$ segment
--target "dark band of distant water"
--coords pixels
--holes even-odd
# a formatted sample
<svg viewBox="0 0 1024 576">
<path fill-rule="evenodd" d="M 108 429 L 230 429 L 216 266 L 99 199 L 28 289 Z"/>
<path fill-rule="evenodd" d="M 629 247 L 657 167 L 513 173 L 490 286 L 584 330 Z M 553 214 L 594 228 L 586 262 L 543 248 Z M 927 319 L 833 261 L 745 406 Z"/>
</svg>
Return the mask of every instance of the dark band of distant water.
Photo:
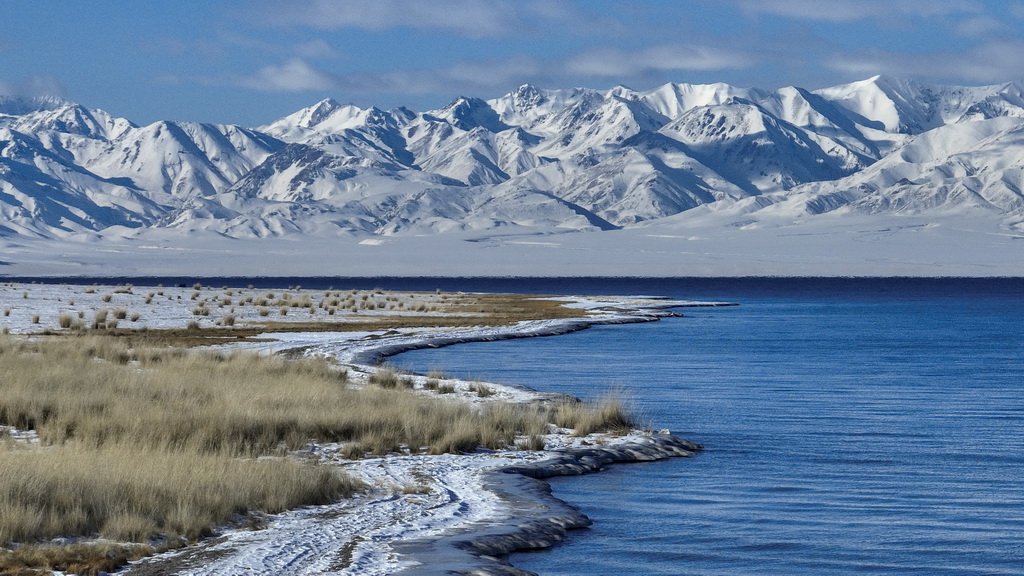
<svg viewBox="0 0 1024 576">
<path fill-rule="evenodd" d="M 977 290 L 1009 296 L 1020 296 L 1024 288 L 1024 278 L 801 278 L 797 277 L 683 278 L 567 277 L 558 278 L 494 277 L 349 277 L 315 276 L 292 277 L 182 276 L 115 276 L 37 277 L 0 275 L 0 281 L 57 284 L 61 283 L 114 285 L 132 284 L 141 286 L 201 284 L 205 286 L 253 287 L 280 289 L 299 286 L 309 289 L 366 289 L 381 288 L 391 290 L 431 291 L 435 290 L 549 294 L 636 294 L 641 292 L 694 299 L 771 296 L 776 295 L 838 297 L 868 293 L 883 296 L 903 297 L 924 290 L 955 294 Z"/>
<path fill-rule="evenodd" d="M 610 387 L 628 388 L 639 411 L 655 425 L 704 444 L 708 450 L 693 459 L 614 467 L 598 475 L 553 480 L 556 495 L 581 507 L 596 523 L 551 551 L 512 555 L 515 565 L 544 575 L 697 574 L 1023 574 L 1024 562 L 1024 280 L 617 280 L 511 284 L 507 290 L 552 293 L 649 293 L 676 297 L 738 301 L 740 308 L 684 309 L 686 317 L 639 325 L 601 327 L 560 337 L 467 345 L 402 354 L 393 361 L 419 371 L 433 369 L 591 398 Z M 468 285 L 438 287 L 471 290 L 504 288 Z"/>
</svg>

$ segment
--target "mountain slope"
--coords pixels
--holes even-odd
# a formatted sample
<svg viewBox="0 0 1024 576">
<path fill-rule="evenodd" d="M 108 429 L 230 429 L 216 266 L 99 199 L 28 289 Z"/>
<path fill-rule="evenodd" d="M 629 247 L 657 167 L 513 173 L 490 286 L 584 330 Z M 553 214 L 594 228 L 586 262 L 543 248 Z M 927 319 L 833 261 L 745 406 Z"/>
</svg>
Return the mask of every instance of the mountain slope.
<svg viewBox="0 0 1024 576">
<path fill-rule="evenodd" d="M 166 121 L 144 126 L 61 99 L 0 100 L 0 235 L 66 238 L 81 234 L 141 234 L 150 229 L 187 232 L 208 231 L 229 237 L 402 235 L 452 233 L 492 234 L 616 230 L 660 222 L 693 222 L 695 218 L 786 226 L 795 218 L 848 214 L 875 218 L 911 214 L 967 214 L 990 221 L 993 229 L 1016 230 L 1024 219 L 1024 86 L 1015 82 L 981 87 L 934 86 L 898 78 L 879 77 L 814 91 L 792 86 L 772 91 L 719 84 L 667 84 L 645 92 L 627 88 L 543 90 L 526 84 L 492 101 L 463 96 L 434 111 L 364 109 L 327 99 L 258 128 Z"/>
</svg>

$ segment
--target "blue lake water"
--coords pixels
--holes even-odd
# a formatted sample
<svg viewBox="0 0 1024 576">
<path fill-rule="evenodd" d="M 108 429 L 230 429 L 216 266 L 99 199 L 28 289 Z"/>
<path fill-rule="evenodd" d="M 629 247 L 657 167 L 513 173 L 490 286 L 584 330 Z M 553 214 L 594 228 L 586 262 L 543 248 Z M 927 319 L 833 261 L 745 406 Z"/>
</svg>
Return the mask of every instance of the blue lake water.
<svg viewBox="0 0 1024 576">
<path fill-rule="evenodd" d="M 614 466 L 599 474 L 552 480 L 556 495 L 582 508 L 596 523 L 551 550 L 511 555 L 514 565 L 544 575 L 697 574 L 1024 574 L 1024 280 L 764 280 L 529 281 L 491 286 L 468 284 L 462 289 L 573 293 L 641 293 L 739 302 L 739 308 L 682 309 L 685 316 L 647 324 L 601 327 L 559 337 L 463 345 L 401 354 L 392 362 L 419 371 L 432 369 L 592 398 L 611 388 L 626 388 L 638 412 L 651 424 L 705 445 L 706 451 L 691 459 Z"/>
</svg>

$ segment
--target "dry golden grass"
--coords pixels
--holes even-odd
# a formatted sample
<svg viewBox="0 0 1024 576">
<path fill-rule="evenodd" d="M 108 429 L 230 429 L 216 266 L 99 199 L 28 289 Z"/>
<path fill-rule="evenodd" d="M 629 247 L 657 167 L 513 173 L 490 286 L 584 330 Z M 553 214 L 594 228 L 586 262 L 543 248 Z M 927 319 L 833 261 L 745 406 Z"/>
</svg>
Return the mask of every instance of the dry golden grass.
<svg viewBox="0 0 1024 576">
<path fill-rule="evenodd" d="M 66 573 L 93 576 L 113 571 L 129 562 L 154 553 L 167 548 L 140 544 L 88 543 L 63 545 L 22 546 L 13 550 L 0 550 L 0 574 L 7 576 L 41 576 L 55 570 Z"/>
<path fill-rule="evenodd" d="M 232 327 L 233 309 L 220 318 L 222 326 L 164 330 L 131 330 L 117 327 L 125 309 L 95 311 L 91 330 L 66 330 L 80 324 L 67 313 L 60 337 L 30 341 L 0 336 L 0 424 L 38 431 L 43 448 L 30 448 L 11 440 L 0 441 L 0 547 L 16 542 L 31 544 L 0 552 L 0 574 L 29 574 L 52 569 L 88 575 L 111 570 L 129 558 L 154 552 L 151 547 L 96 544 L 53 546 L 39 543 L 61 536 L 144 542 L 163 537 L 164 546 L 198 538 L 250 511 L 277 512 L 300 505 L 331 501 L 358 488 L 352 481 L 330 469 L 282 457 L 311 441 L 344 442 L 343 452 L 353 458 L 396 451 L 439 453 L 517 446 L 542 449 L 549 422 L 576 428 L 579 434 L 629 425 L 621 407 L 565 405 L 547 408 L 495 403 L 481 408 L 455 401 L 412 394 L 411 379 L 382 371 L 375 385 L 359 391 L 347 385 L 345 372 L 324 362 L 188 351 L 184 347 L 255 340 L 260 333 L 307 331 L 365 331 L 434 326 L 506 325 L 525 320 L 579 315 L 556 302 L 509 295 L 427 295 L 408 303 L 376 291 L 361 298 L 366 305 L 401 313 L 343 315 L 323 314 L 307 321 L 258 323 Z M 267 295 L 268 301 L 246 300 L 269 314 L 269 307 L 317 309 L 309 296 Z M 337 293 L 319 308 L 357 308 L 356 295 Z M 443 395 L 456 390 L 438 374 L 431 374 L 433 387 Z M 476 389 L 482 397 L 493 392 L 482 385 Z M 230 306 L 230 299 L 209 301 Z M 205 299 L 196 306 L 208 310 Z"/>
<path fill-rule="evenodd" d="M 69 442 L 98 448 L 125 440 L 143 448 L 185 450 L 246 456 L 274 453 L 282 446 L 295 450 L 311 440 L 362 442 L 379 454 L 403 446 L 432 448 L 452 422 L 462 421 L 480 429 L 488 426 L 471 407 L 408 394 L 401 390 L 371 389 L 360 391 L 346 388 L 344 373 L 320 361 L 305 361 L 241 354 L 186 353 L 179 350 L 128 349 L 122 340 L 82 337 L 21 344 L 19 353 L 6 346 L 0 356 L 0 369 L 5 375 L 0 403 L 0 422 L 22 429 L 36 429 L 45 444 L 57 445 Z M 494 442 L 480 442 L 495 448 Z"/>
<path fill-rule="evenodd" d="M 243 354 L 196 353 L 179 349 L 129 349 L 125 340 L 90 335 L 38 341 L 0 339 L 0 424 L 38 431 L 44 449 L 27 449 L 6 441 L 0 449 L 0 543 L 28 542 L 60 536 L 102 536 L 117 540 L 145 540 L 157 534 L 195 538 L 247 510 L 280 511 L 300 504 L 324 502 L 352 490 L 355 485 L 327 469 L 298 464 L 286 459 L 252 459 L 301 447 L 310 441 L 340 441 L 350 444 L 352 455 L 389 453 L 400 449 L 432 453 L 471 451 L 477 447 L 504 448 L 515 445 L 517 438 L 542 436 L 552 415 L 540 408 L 498 403 L 478 410 L 466 404 L 416 395 L 403 388 L 354 390 L 346 386 L 344 373 L 322 361 L 300 361 Z"/>
<path fill-rule="evenodd" d="M 611 392 L 592 402 L 584 402 L 573 400 L 565 400 L 557 405 L 554 412 L 554 423 L 559 427 L 573 429 L 574 436 L 585 436 L 594 432 L 610 432 L 624 434 L 637 427 L 637 424 L 624 404 L 620 394 L 616 392 Z"/>
<path fill-rule="evenodd" d="M 13 448 L 0 451 L 0 543 L 40 541 L 62 536 L 99 536 L 116 542 L 147 542 L 156 537 L 192 540 L 210 533 L 213 527 L 230 523 L 238 515 L 254 509 L 272 514 L 306 504 L 324 504 L 350 494 L 358 485 L 328 467 L 307 465 L 287 459 L 238 459 L 209 454 L 139 448 L 122 442 L 98 449 L 76 445 L 60 446 L 41 451 Z"/>
<path fill-rule="evenodd" d="M 192 328 L 148 329 L 126 328 L 108 320 L 109 310 L 97 310 L 91 326 L 93 333 L 128 338 L 131 346 L 167 346 L 190 347 L 259 340 L 261 335 L 285 332 L 366 332 L 435 327 L 502 326 L 528 320 L 577 317 L 586 312 L 565 308 L 561 302 L 539 299 L 535 296 L 504 294 L 442 294 L 402 293 L 407 298 L 430 298 L 429 302 L 420 301 L 404 310 L 369 314 L 351 310 L 346 314 L 314 313 L 316 309 L 308 295 L 294 296 L 286 293 L 278 296 L 270 293 L 256 301 L 259 320 L 249 319 L 243 323 L 237 316 L 234 325 L 221 322 L 222 326 L 197 325 Z M 310 309 L 309 319 L 290 320 L 289 308 L 296 305 Z M 207 305 L 196 305 L 190 311 L 195 318 L 209 317 L 210 311 Z M 276 315 L 287 317 L 280 320 L 269 320 Z M 278 307 L 275 313 L 271 306 Z"/>
</svg>

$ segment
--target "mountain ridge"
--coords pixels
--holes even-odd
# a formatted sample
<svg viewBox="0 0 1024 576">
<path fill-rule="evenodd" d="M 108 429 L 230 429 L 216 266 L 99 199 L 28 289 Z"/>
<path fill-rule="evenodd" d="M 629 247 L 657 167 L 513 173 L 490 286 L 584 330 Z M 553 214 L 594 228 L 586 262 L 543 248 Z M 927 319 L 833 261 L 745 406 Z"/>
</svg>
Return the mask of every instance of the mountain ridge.
<svg viewBox="0 0 1024 576">
<path fill-rule="evenodd" d="M 83 233 L 130 237 L 151 229 L 212 232 L 237 239 L 273 236 L 380 236 L 474 231 L 479 233 L 609 231 L 665 220 L 701 208 L 701 214 L 742 212 L 744 218 L 776 223 L 828 213 L 897 214 L 970 211 L 990 219 L 994 230 L 1024 233 L 1024 87 L 1016 82 L 978 87 L 939 86 L 877 75 L 868 79 L 818 90 L 789 86 L 778 90 L 672 83 L 641 92 L 620 86 L 604 91 L 582 88 L 548 90 L 525 84 L 493 100 L 461 95 L 439 110 L 360 108 L 328 98 L 258 128 L 164 120 L 145 126 L 61 99 L 0 99 L 0 237 L 70 238 Z"/>
</svg>

